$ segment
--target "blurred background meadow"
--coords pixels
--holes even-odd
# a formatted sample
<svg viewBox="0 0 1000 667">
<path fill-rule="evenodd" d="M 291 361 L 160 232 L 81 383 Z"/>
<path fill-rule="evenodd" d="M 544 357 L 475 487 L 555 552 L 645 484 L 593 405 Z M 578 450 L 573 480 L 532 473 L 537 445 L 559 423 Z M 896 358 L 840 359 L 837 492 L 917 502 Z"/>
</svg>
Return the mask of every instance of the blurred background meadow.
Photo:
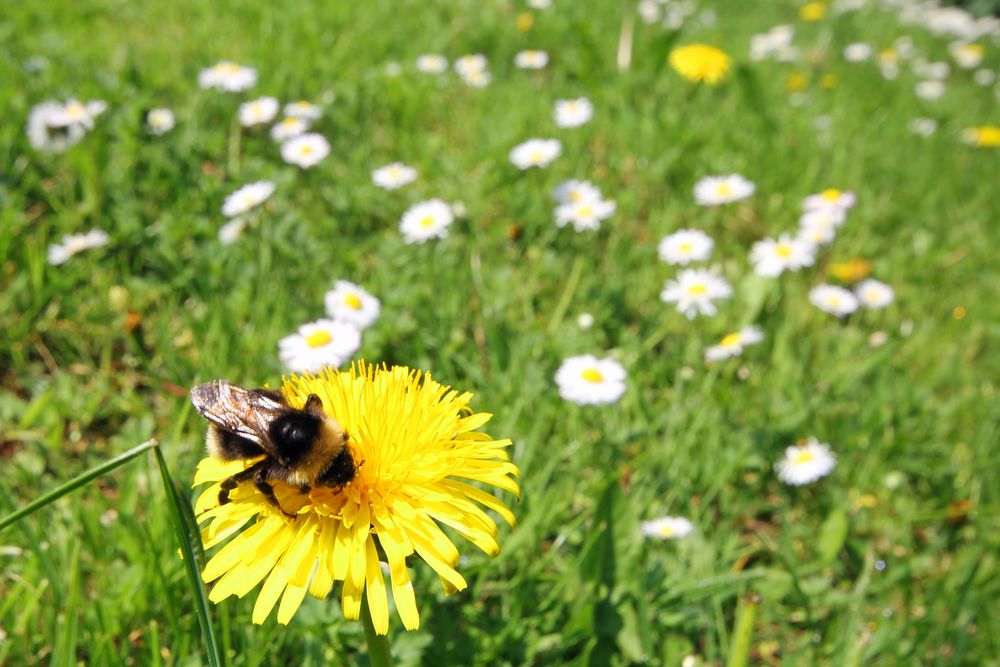
<svg viewBox="0 0 1000 667">
<path fill-rule="evenodd" d="M 461 544 L 468 589 L 446 598 L 423 562 L 411 566 L 422 627 L 407 633 L 393 615 L 389 638 L 400 665 L 1000 664 L 1000 464 L 998 445 L 1000 175 L 1000 26 L 995 20 L 914 0 L 832 2 L 441 0 L 420 3 L 48 1 L 5 5 L 0 29 L 0 516 L 154 436 L 187 502 L 205 428 L 186 395 L 191 386 L 219 377 L 249 386 L 276 385 L 294 363 L 279 354 L 279 341 L 326 314 L 323 296 L 344 279 L 379 299 L 382 312 L 344 357 L 427 369 L 441 382 L 475 393 L 474 409 L 495 414 L 488 433 L 512 439 L 511 459 L 521 469 L 517 528 L 500 527 L 498 558 Z M 0 665 L 200 665 L 208 659 L 155 458 L 140 457 L 0 531 Z M 254 595 L 211 606 L 212 623 L 227 665 L 365 664 L 361 626 L 342 619 L 336 588 L 328 600 L 308 599 L 289 625 L 250 623 Z M 759 274 L 749 256 L 755 242 L 797 232 L 804 198 L 834 188 L 857 197 L 832 241 L 809 248 L 812 263 L 774 277 Z M 686 268 L 660 260 L 660 240 L 681 229 L 701 230 L 715 241 L 707 266 L 733 288 L 714 316 L 687 317 L 659 295 Z M 241 125 L 239 106 L 262 96 L 319 107 L 309 129 L 329 142 L 329 155 L 308 169 L 286 161 L 267 124 Z M 562 397 L 554 376 L 565 359 L 588 354 L 617 361 L 626 372 L 624 394 L 605 404 L 582 405 Z M 570 179 L 591 181 L 616 208 L 595 230 L 556 225 L 554 187 Z M 890 305 L 837 316 L 809 301 L 817 284 L 851 288 L 870 276 L 893 288 Z M 809 485 L 785 485 L 774 468 L 788 447 L 812 437 L 829 445 L 837 467 Z M 724 50 L 732 66 L 715 85 L 689 81 L 667 62 L 673 48 L 700 42 Z M 398 225 L 411 205 L 440 198 L 455 217 L 444 237 L 408 244 Z M 45 145 L 26 132 L 37 104 L 95 101 L 78 124 L 51 122 L 48 139 L 69 134 L 72 146 Z M 756 185 L 752 195 L 730 204 L 700 206 L 692 190 L 703 177 L 738 173 Z M 258 180 L 273 182 L 274 191 L 220 238 L 227 195 Z M 223 60 L 256 69 L 255 85 L 237 92 L 199 86 L 200 73 Z M 509 158 L 513 147 L 533 138 L 559 139 L 561 153 L 545 166 L 521 169 Z M 706 350 L 750 324 L 764 339 L 728 359 L 706 360 Z M 559 127 L 552 116 L 556 101 L 585 97 L 594 117 L 578 127 Z M 397 160 L 416 169 L 415 181 L 392 190 L 374 184 L 372 171 Z M 658 539 L 642 523 L 663 516 L 685 517 L 694 529 L 678 539 Z M 64 246 L 64 236 L 95 230 L 108 235 L 98 247 Z M 453 67 L 468 53 L 487 59 L 476 79 Z M 540 70 L 514 64 L 525 49 L 547 52 Z M 421 54 L 442 54 L 445 72 L 419 71 Z M 170 109 L 174 126 L 160 134 L 149 111 Z"/>
</svg>

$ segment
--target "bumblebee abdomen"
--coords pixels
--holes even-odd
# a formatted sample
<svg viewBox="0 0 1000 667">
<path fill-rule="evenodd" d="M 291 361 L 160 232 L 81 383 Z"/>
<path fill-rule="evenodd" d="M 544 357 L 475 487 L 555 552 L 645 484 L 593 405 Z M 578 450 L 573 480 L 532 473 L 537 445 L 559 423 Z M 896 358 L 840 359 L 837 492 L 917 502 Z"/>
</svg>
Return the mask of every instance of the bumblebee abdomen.
<svg viewBox="0 0 1000 667">
<path fill-rule="evenodd" d="M 212 423 L 206 433 L 206 445 L 208 452 L 211 456 L 229 460 L 247 459 L 256 457 L 265 453 L 264 449 L 256 443 L 248 439 L 226 430 Z"/>
</svg>

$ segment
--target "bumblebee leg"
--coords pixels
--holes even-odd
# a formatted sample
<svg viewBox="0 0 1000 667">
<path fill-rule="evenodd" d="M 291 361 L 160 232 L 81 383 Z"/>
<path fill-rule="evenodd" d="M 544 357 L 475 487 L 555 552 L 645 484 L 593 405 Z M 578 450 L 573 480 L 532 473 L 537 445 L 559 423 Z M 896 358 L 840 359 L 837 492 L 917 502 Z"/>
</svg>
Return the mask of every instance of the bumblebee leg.
<svg viewBox="0 0 1000 667">
<path fill-rule="evenodd" d="M 281 506 L 274 492 L 272 485 L 259 474 L 255 480 L 255 487 L 264 495 L 267 500 L 284 514 L 291 518 L 297 518 L 297 515 L 286 512 Z"/>
<path fill-rule="evenodd" d="M 253 478 L 258 474 L 258 470 L 262 468 L 261 464 L 265 463 L 266 459 L 226 479 L 221 482 L 219 494 L 218 498 L 220 506 L 230 502 L 229 493 L 241 483 L 248 481 Z"/>
</svg>

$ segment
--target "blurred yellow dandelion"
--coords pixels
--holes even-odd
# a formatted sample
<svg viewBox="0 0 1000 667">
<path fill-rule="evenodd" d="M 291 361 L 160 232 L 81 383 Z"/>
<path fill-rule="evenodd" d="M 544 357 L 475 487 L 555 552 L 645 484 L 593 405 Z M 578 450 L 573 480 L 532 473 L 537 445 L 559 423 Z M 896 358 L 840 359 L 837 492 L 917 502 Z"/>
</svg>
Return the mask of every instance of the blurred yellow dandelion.
<svg viewBox="0 0 1000 667">
<path fill-rule="evenodd" d="M 516 16 L 516 27 L 519 32 L 527 32 L 532 29 L 534 22 L 534 14 L 530 12 L 524 12 Z"/>
<path fill-rule="evenodd" d="M 988 126 L 973 127 L 965 129 L 962 134 L 962 138 L 967 143 L 974 146 L 984 148 L 993 148 L 1000 147 L 1000 126 Z"/>
<path fill-rule="evenodd" d="M 704 44 L 693 44 L 674 48 L 669 55 L 669 62 L 672 68 L 688 80 L 694 82 L 704 82 L 711 85 L 719 82 L 727 75 L 731 66 L 731 59 L 725 52 L 713 46 Z"/>
<path fill-rule="evenodd" d="M 846 283 L 856 283 L 868 277 L 871 271 L 871 262 L 860 258 L 855 258 L 846 262 L 840 263 L 834 263 L 830 265 L 830 273 L 839 280 Z"/>
<path fill-rule="evenodd" d="M 826 5 L 822 2 L 810 2 L 802 7 L 800 13 L 801 17 L 804 21 L 813 22 L 822 20 L 826 12 Z"/>
<path fill-rule="evenodd" d="M 829 90 L 834 88 L 839 83 L 839 79 L 837 75 L 831 73 L 824 75 L 821 79 L 820 84 L 822 88 Z"/>
<path fill-rule="evenodd" d="M 491 556 L 499 554 L 495 520 L 483 510 L 488 508 L 513 526 L 516 518 L 504 502 L 472 482 L 519 494 L 518 471 L 505 452 L 510 443 L 475 430 L 490 420 L 491 414 L 472 412 L 469 405 L 472 396 L 433 381 L 430 374 L 404 367 L 380 368 L 360 362 L 344 373 L 328 368 L 316 375 L 290 375 L 280 389 L 292 407 L 303 406 L 309 394 L 316 394 L 350 437 L 348 446 L 359 467 L 354 479 L 341 489 L 322 487 L 303 493 L 293 486 L 276 481 L 273 488 L 282 508 L 296 517 L 289 519 L 250 483 L 231 491 L 229 504 L 218 505 L 220 482 L 254 462 L 205 458 L 198 466 L 194 484 L 213 483 L 197 500 L 195 509 L 206 549 L 231 540 L 208 561 L 202 576 L 206 582 L 215 582 L 209 598 L 216 603 L 232 595 L 243 597 L 263 581 L 253 612 L 253 622 L 262 623 L 277 604 L 277 622 L 287 625 L 307 594 L 325 599 L 336 581 L 342 581 L 341 600 L 345 618 L 358 620 L 365 594 L 377 633 L 388 632 L 389 606 L 380 561 L 387 561 L 395 606 L 405 628 L 416 629 L 420 621 L 406 559 L 415 555 L 435 570 L 448 594 L 466 588 L 466 581 L 456 569 L 460 553 L 440 525 L 447 526 Z"/>
<path fill-rule="evenodd" d="M 808 76 L 800 72 L 793 72 L 788 75 L 786 82 L 786 88 L 788 92 L 793 93 L 803 92 L 807 89 L 809 82 Z"/>
</svg>

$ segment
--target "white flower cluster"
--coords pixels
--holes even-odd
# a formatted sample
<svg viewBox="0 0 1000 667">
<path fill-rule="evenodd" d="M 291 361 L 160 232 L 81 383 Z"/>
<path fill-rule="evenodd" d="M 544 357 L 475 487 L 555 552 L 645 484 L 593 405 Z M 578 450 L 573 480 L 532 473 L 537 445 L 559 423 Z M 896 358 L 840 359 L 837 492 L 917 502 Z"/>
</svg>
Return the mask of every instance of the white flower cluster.
<svg viewBox="0 0 1000 667">
<path fill-rule="evenodd" d="M 43 102 L 35 106 L 29 114 L 27 125 L 27 134 L 29 141 L 34 148 L 41 151 L 60 153 L 65 151 L 83 139 L 87 132 L 93 128 L 95 119 L 106 110 L 106 103 L 98 100 L 86 102 L 71 99 L 63 103 L 52 101 Z"/>
</svg>

